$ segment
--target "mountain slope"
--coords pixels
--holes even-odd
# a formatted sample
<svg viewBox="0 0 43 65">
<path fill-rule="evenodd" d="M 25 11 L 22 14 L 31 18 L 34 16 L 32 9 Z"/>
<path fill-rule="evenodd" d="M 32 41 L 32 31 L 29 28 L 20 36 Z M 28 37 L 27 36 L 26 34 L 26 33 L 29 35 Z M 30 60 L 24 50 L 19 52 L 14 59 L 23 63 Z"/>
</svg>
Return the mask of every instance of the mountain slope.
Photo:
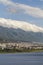
<svg viewBox="0 0 43 65">
<path fill-rule="evenodd" d="M 13 20 L 8 19 L 0 18 L 0 42 L 5 40 L 7 42 L 13 42 L 18 41 L 22 41 L 35 42 L 43 42 L 43 28 L 41 28 L 35 25 L 33 25 L 29 23 L 24 22 L 20 21 L 22 22 Z"/>
</svg>

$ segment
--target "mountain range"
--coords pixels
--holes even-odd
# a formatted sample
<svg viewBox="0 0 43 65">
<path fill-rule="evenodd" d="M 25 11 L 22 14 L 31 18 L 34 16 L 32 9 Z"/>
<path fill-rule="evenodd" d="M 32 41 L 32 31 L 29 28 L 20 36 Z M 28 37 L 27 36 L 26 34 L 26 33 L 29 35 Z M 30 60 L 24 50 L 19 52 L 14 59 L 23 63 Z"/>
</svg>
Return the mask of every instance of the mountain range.
<svg viewBox="0 0 43 65">
<path fill-rule="evenodd" d="M 16 41 L 23 42 L 39 42 L 43 43 L 43 28 L 35 25 L 36 24 L 31 24 L 27 22 L 23 21 L 18 21 L 9 19 L 1 18 L 0 19 L 0 42 L 5 42 L 3 41 L 8 42 L 18 42 Z"/>
</svg>

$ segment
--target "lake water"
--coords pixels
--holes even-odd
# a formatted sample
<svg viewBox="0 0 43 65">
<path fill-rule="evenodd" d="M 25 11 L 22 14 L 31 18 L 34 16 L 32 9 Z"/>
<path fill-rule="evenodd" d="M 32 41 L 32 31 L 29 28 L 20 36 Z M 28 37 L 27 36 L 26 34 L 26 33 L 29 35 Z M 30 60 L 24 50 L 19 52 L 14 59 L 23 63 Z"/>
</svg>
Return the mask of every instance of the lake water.
<svg viewBox="0 0 43 65">
<path fill-rule="evenodd" d="M 0 54 L 0 65 L 43 65 L 43 52 L 36 52 L 38 53 L 34 52 L 36 53 L 21 53 L 9 54 Z"/>
</svg>

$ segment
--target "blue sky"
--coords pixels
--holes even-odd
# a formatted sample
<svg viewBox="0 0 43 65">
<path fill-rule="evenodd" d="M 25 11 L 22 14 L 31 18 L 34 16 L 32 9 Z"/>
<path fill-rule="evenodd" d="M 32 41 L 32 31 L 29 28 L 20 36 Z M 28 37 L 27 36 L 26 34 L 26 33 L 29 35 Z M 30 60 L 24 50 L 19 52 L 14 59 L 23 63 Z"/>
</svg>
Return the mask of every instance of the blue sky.
<svg viewBox="0 0 43 65">
<path fill-rule="evenodd" d="M 3 0 L 5 1 L 1 0 L 0 1 L 0 18 L 6 18 L 16 20 L 25 21 L 30 23 L 35 24 L 39 26 L 43 27 L 43 0 Z"/>
</svg>

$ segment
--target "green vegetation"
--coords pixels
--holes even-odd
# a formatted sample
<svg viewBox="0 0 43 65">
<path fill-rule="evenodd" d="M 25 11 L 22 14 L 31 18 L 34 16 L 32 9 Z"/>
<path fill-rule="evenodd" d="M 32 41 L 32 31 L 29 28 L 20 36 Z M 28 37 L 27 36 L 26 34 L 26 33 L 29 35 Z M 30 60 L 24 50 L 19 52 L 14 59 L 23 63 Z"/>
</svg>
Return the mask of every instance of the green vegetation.
<svg viewBox="0 0 43 65">
<path fill-rule="evenodd" d="M 43 49 L 24 49 L 26 48 L 21 49 L 17 49 L 15 48 L 11 49 L 7 49 L 7 48 L 2 50 L 0 47 L 0 53 L 14 53 L 25 52 L 43 52 Z"/>
</svg>

